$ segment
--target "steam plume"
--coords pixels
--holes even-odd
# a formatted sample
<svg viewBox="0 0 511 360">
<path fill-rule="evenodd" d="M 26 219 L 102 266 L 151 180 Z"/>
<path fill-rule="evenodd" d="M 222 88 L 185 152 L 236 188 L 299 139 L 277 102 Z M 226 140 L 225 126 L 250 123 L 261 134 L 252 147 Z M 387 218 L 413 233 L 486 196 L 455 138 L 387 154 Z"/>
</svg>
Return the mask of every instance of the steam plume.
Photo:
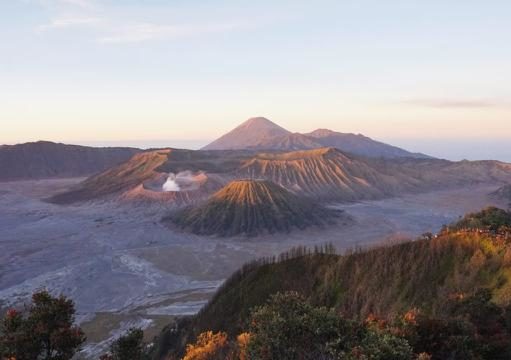
<svg viewBox="0 0 511 360">
<path fill-rule="evenodd" d="M 162 187 L 163 191 L 179 191 L 181 190 L 179 185 L 176 181 L 176 175 L 172 173 L 169 173 L 169 174 L 166 181 L 163 185 Z"/>
</svg>

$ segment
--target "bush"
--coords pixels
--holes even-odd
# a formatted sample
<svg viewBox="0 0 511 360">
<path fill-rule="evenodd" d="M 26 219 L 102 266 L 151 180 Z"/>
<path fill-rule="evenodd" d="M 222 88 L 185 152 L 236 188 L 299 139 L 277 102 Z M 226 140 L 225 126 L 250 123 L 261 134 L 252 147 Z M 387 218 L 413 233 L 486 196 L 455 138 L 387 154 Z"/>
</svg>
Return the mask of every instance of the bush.
<svg viewBox="0 0 511 360">
<path fill-rule="evenodd" d="M 505 210 L 494 207 L 488 207 L 479 212 L 468 214 L 461 219 L 460 221 L 448 227 L 450 230 L 473 229 L 485 229 L 493 231 L 508 230 L 511 228 L 511 213 Z"/>
<path fill-rule="evenodd" d="M 138 328 L 130 328 L 127 333 L 120 337 L 115 341 L 112 344 L 110 348 L 110 353 L 102 356 L 100 360 L 141 360 L 146 359 L 145 346 L 143 342 L 144 333 L 142 329 Z"/>
<path fill-rule="evenodd" d="M 212 331 L 208 331 L 199 335 L 197 339 L 196 343 L 187 345 L 186 353 L 182 360 L 224 360 L 233 357 L 228 355 L 230 352 L 228 339 L 226 334 L 222 332 L 214 333 Z"/>
<path fill-rule="evenodd" d="M 330 309 L 319 307 L 313 307 L 295 292 L 273 295 L 266 305 L 254 309 L 250 319 L 250 340 L 248 346 L 249 359 L 280 359 L 284 360 L 303 359 L 346 359 L 405 360 L 414 358 L 412 350 L 406 340 L 397 337 L 387 332 L 369 329 L 363 325 L 343 318 Z"/>
<path fill-rule="evenodd" d="M 75 310 L 73 301 L 63 296 L 53 297 L 46 291 L 40 291 L 33 294 L 32 299 L 32 304 L 28 306 L 24 313 L 13 310 L 9 310 L 1 325 L 0 332 L 0 358 L 23 360 L 32 360 L 40 358 L 47 360 L 68 360 L 73 357 L 85 340 L 85 336 L 80 328 L 73 325 Z"/>
</svg>

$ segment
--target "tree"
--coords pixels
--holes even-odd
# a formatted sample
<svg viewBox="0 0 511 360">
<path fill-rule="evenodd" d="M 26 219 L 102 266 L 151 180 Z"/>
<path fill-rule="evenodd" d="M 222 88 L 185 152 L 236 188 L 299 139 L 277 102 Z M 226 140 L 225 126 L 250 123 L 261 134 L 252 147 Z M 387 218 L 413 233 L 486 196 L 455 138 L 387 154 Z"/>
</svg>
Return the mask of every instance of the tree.
<svg viewBox="0 0 511 360">
<path fill-rule="evenodd" d="M 2 323 L 0 331 L 0 342 L 1 356 L 7 358 L 14 358 L 18 360 L 68 360 L 73 357 L 85 340 L 84 332 L 78 327 L 73 325 L 74 321 L 75 310 L 73 301 L 63 296 L 53 297 L 45 290 L 33 293 L 32 302 L 24 313 L 14 310 L 9 310 Z"/>
<path fill-rule="evenodd" d="M 142 329 L 138 328 L 130 328 L 125 335 L 122 336 L 113 342 L 110 348 L 110 353 L 102 356 L 100 360 L 143 360 L 145 357 L 145 351 L 144 347 L 143 338 L 144 334 Z"/>
<path fill-rule="evenodd" d="M 486 229 L 492 231 L 498 231 L 503 228 L 511 226 L 511 213 L 505 210 L 494 207 L 487 207 L 479 212 L 468 214 L 456 223 L 450 226 L 450 230 L 473 229 L 471 230 Z"/>
<path fill-rule="evenodd" d="M 223 360 L 233 358 L 229 346 L 227 334 L 222 332 L 214 333 L 211 331 L 207 331 L 198 336 L 196 343 L 187 345 L 186 353 L 182 360 Z"/>
<path fill-rule="evenodd" d="M 249 359 L 248 354 L 248 346 L 250 342 L 250 340 L 251 334 L 246 332 L 237 336 L 237 352 L 239 360 L 247 360 Z"/>
<path fill-rule="evenodd" d="M 474 360 L 483 359 L 502 360 L 511 358 L 511 325 L 508 321 L 508 309 L 502 308 L 491 302 L 492 294 L 488 289 L 480 289 L 470 296 L 457 296 L 449 300 L 445 305 L 442 314 L 437 314 L 436 317 L 418 312 L 408 312 L 403 318 L 397 320 L 396 331 L 406 338 L 412 346 L 416 353 L 429 353 L 432 359 L 461 359 Z"/>
<path fill-rule="evenodd" d="M 498 306 L 492 302 L 492 292 L 488 289 L 480 289 L 471 296 L 462 299 L 453 305 L 451 310 L 453 316 L 464 318 L 471 324 L 474 329 L 473 338 L 477 339 L 479 345 L 477 350 L 484 358 L 499 359 L 511 359 L 511 327 L 507 319 L 508 314 L 506 309 Z"/>
<path fill-rule="evenodd" d="M 362 324 L 347 320 L 337 314 L 331 309 L 313 306 L 296 293 L 290 292 L 272 296 L 266 305 L 254 309 L 250 318 L 250 340 L 248 344 L 248 358 L 256 360 L 277 359 L 287 360 L 302 359 L 338 359 L 409 360 L 414 357 L 412 350 L 407 341 L 382 330 L 371 329 Z"/>
<path fill-rule="evenodd" d="M 29 332 L 26 326 L 26 322 L 21 313 L 14 309 L 10 309 L 3 320 L 0 332 L 0 358 L 14 358 L 20 360 L 34 359 L 38 357 L 41 351 L 40 345 L 29 336 Z"/>
</svg>

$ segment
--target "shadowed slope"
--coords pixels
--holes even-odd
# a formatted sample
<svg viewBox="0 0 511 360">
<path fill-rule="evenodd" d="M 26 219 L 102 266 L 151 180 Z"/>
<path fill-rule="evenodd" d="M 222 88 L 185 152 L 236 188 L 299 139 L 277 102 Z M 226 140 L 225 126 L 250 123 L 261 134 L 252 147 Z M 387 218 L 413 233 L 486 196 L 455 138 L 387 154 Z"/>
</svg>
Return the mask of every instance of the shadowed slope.
<svg viewBox="0 0 511 360">
<path fill-rule="evenodd" d="M 389 159 L 398 158 L 430 158 L 429 156 L 418 153 L 412 153 L 397 147 L 376 141 L 366 136 L 347 133 L 340 133 L 324 129 L 320 129 L 307 134 L 294 133 L 268 138 L 254 145 L 249 148 L 265 151 L 288 151 L 318 149 L 325 147 L 332 147 L 354 155 L 376 158 L 385 158 Z"/>
<path fill-rule="evenodd" d="M 408 158 L 392 159 L 373 159 L 365 158 L 363 161 L 378 172 L 404 180 L 408 179 L 412 179 L 420 185 L 420 189 L 443 189 L 451 187 L 476 185 L 484 183 L 489 184 L 503 184 L 511 181 L 511 164 L 501 162 L 492 160 L 478 161 L 469 161 L 465 160 L 457 162 L 452 162 L 447 160 L 429 159 L 412 159 Z"/>
<path fill-rule="evenodd" d="M 321 148 L 324 146 L 320 143 L 315 141 L 315 139 L 299 133 L 294 133 L 276 137 L 273 137 L 262 141 L 252 148 L 259 150 L 287 151 L 305 150 Z"/>
<path fill-rule="evenodd" d="M 511 202 L 511 185 L 506 185 L 500 188 L 496 191 L 490 194 L 492 197 L 505 200 Z"/>
<path fill-rule="evenodd" d="M 329 147 L 334 147 L 342 151 L 358 155 L 377 158 L 381 157 L 386 158 L 399 158 L 403 157 L 418 158 L 432 158 L 428 156 L 420 153 L 412 153 L 403 149 L 377 141 L 360 134 L 342 133 L 333 131 L 326 129 L 318 129 L 305 135 L 311 138 L 322 146 Z"/>
<path fill-rule="evenodd" d="M 26 179 L 36 179 L 60 177 L 75 177 L 89 175 L 99 172 L 126 161 L 141 150 L 133 148 L 110 147 L 98 148 L 74 145 L 69 145 L 44 141 L 39 142 L 0 146 L 0 181 L 8 181 Z"/>
<path fill-rule="evenodd" d="M 52 202 L 62 204 L 90 200 L 132 188 L 148 180 L 155 179 L 158 175 L 156 169 L 165 163 L 171 150 L 159 150 L 137 154 L 128 161 L 122 164 L 90 178 L 86 180 L 75 188 L 67 192 L 56 195 L 49 199 Z"/>
<path fill-rule="evenodd" d="M 333 222 L 336 212 L 326 209 L 307 199 L 302 198 L 290 193 L 283 188 L 268 181 L 248 180 L 239 180 L 232 182 L 216 193 L 202 206 L 182 210 L 171 217 L 172 221 L 180 227 L 197 234 L 228 236 L 243 234 L 253 236 L 264 233 L 287 232 L 295 228 L 302 229 L 314 225 L 323 225 Z"/>
</svg>

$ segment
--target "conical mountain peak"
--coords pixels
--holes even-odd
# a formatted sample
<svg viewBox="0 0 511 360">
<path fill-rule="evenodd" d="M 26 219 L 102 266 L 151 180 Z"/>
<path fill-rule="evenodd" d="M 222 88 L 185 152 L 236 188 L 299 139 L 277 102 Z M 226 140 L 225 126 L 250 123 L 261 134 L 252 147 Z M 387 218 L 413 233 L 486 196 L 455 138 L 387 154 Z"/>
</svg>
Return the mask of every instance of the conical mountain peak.
<svg viewBox="0 0 511 360">
<path fill-rule="evenodd" d="M 203 148 L 205 150 L 225 150 L 244 149 L 258 146 L 258 145 L 267 141 L 270 139 L 283 136 L 290 134 L 290 132 L 264 117 L 255 117 L 249 119 L 231 131 L 210 144 Z"/>
<path fill-rule="evenodd" d="M 207 235 L 231 236 L 244 234 L 250 236 L 278 232 L 287 232 L 295 228 L 301 229 L 314 225 L 319 226 L 333 223 L 339 214 L 331 210 L 324 208 L 311 200 L 297 196 L 278 185 L 272 182 L 264 180 L 247 180 L 233 181 L 217 192 L 204 204 L 200 206 L 183 210 L 174 215 L 172 219 L 177 226 L 197 234 Z"/>
</svg>

